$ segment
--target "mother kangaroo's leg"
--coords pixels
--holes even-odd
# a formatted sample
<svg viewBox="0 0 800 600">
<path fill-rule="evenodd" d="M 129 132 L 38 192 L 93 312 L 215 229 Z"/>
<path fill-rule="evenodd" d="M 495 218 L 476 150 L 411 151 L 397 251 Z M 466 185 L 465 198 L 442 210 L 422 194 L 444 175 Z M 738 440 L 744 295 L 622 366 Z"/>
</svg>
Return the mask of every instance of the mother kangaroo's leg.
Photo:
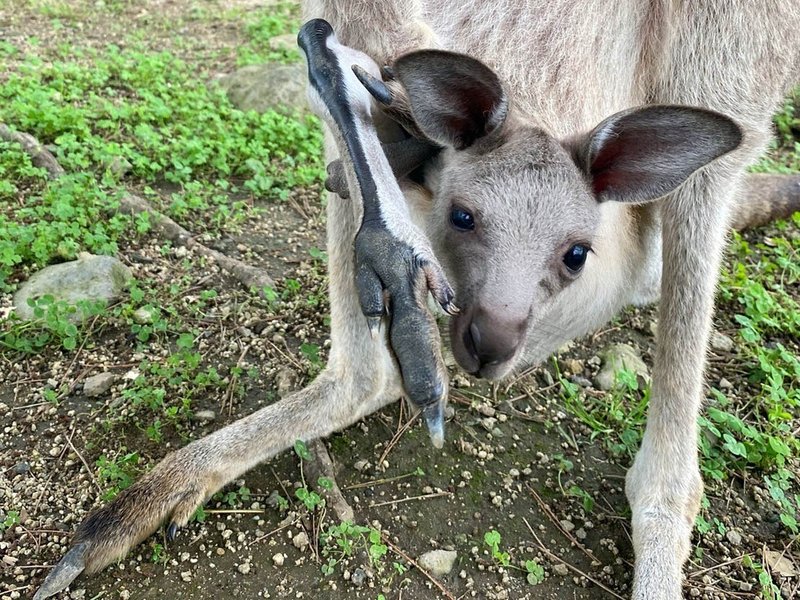
<svg viewBox="0 0 800 600">
<path fill-rule="evenodd" d="M 674 4 L 668 19 L 674 27 L 663 36 L 663 59 L 655 75 L 653 101 L 709 107 L 732 117 L 746 130 L 744 147 L 699 172 L 663 202 L 663 266 L 657 343 L 650 405 L 643 443 L 627 476 L 626 490 L 632 509 L 633 541 L 636 557 L 633 599 L 637 600 L 676 600 L 682 597 L 682 565 L 689 555 L 691 536 L 702 493 L 697 447 L 697 420 L 703 395 L 703 372 L 716 283 L 732 202 L 746 165 L 756 157 L 768 137 L 770 117 L 800 59 L 797 30 L 800 25 L 800 7 L 777 0 L 754 3 L 726 0 Z"/>
</svg>

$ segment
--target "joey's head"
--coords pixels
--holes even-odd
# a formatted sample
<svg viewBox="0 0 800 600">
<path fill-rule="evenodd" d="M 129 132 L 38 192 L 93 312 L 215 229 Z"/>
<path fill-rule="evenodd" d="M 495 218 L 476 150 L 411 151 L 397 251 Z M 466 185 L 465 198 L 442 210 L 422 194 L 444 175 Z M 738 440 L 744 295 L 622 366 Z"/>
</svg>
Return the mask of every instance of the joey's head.
<svg viewBox="0 0 800 600">
<path fill-rule="evenodd" d="M 403 56 L 393 65 L 394 77 L 404 88 L 412 118 L 423 135 L 444 148 L 426 181 L 434 197 L 425 222 L 436 253 L 456 291 L 460 313 L 451 320 L 450 333 L 455 358 L 467 372 L 493 379 L 505 376 L 519 360 L 529 329 L 548 326 L 542 319 L 556 297 L 569 299 L 568 288 L 589 270 L 603 267 L 592 251 L 602 202 L 646 203 L 661 197 L 679 187 L 694 171 L 740 145 L 742 134 L 737 125 L 725 116 L 707 110 L 678 106 L 651 106 L 615 113 L 589 132 L 578 132 L 568 140 L 560 140 L 515 114 L 501 82 L 493 71 L 473 58 L 447 52 L 425 50 Z"/>
</svg>

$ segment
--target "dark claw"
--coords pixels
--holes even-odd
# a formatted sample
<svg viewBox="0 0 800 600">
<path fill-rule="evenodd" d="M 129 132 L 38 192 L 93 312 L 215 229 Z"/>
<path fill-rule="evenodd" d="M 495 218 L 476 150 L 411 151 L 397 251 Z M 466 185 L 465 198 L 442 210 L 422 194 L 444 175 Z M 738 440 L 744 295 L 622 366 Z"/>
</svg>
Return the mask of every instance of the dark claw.
<svg viewBox="0 0 800 600">
<path fill-rule="evenodd" d="M 352 70 L 358 79 L 375 99 L 382 104 L 388 106 L 392 104 L 393 98 L 391 91 L 384 82 L 374 77 L 358 65 L 353 65 Z"/>
<path fill-rule="evenodd" d="M 43 600 L 65 589 L 85 568 L 85 557 L 89 547 L 87 541 L 73 546 L 48 575 L 34 596 L 34 600 Z"/>
<path fill-rule="evenodd" d="M 427 425 L 432 445 L 437 449 L 441 449 L 444 444 L 444 403 L 440 401 L 434 404 L 430 405 L 423 409 L 423 416 Z"/>
<path fill-rule="evenodd" d="M 175 522 L 171 522 L 167 528 L 166 535 L 167 541 L 172 542 L 175 540 L 179 532 L 179 527 Z"/>
<path fill-rule="evenodd" d="M 390 65 L 384 65 L 381 69 L 381 75 L 384 80 L 394 80 L 396 77 L 394 70 Z"/>
</svg>

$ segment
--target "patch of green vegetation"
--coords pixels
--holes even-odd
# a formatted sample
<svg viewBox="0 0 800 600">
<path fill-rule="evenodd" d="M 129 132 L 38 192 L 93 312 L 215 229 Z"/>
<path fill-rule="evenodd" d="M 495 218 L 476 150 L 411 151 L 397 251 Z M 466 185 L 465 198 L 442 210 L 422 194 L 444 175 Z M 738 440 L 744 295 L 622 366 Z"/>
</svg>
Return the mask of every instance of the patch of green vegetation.
<svg viewBox="0 0 800 600">
<path fill-rule="evenodd" d="M 105 302 L 80 301 L 76 306 L 62 301 L 57 301 L 49 294 L 36 299 L 28 299 L 28 305 L 33 308 L 33 320 L 23 321 L 13 316 L 0 324 L 0 348 L 23 354 L 35 354 L 53 343 L 58 343 L 66 350 L 74 350 L 84 340 L 87 333 L 85 325 L 86 319 L 104 313 Z"/>
<path fill-rule="evenodd" d="M 591 429 L 591 439 L 602 437 L 607 448 L 616 456 L 626 455 L 632 459 L 638 449 L 644 429 L 650 394 L 649 385 L 642 390 L 635 373 L 622 369 L 616 373 L 614 389 L 604 395 L 586 394 L 582 388 L 566 379 L 558 373 L 558 378 L 561 388 L 561 394 L 568 411 Z"/>
<path fill-rule="evenodd" d="M 751 170 L 755 172 L 771 172 L 788 173 L 800 171 L 800 86 L 797 86 L 785 100 L 781 110 L 774 116 L 773 121 L 778 137 L 772 142 L 769 153 L 760 160 Z"/>
<path fill-rule="evenodd" d="M 114 458 L 110 458 L 104 454 L 99 457 L 96 462 L 99 486 L 108 488 L 102 499 L 106 502 L 111 500 L 125 489 L 131 486 L 140 473 L 138 466 L 140 456 L 135 452 L 127 453 L 123 447 L 120 454 Z"/>
<path fill-rule="evenodd" d="M 193 219 L 192 229 L 226 228 L 241 222 L 255 198 L 285 200 L 292 189 L 322 180 L 321 135 L 317 119 L 269 112 L 262 114 L 234 109 L 222 91 L 206 84 L 205 75 L 169 52 L 152 52 L 139 47 L 90 49 L 63 46 L 47 59 L 31 54 L 23 55 L 8 43 L 0 47 L 0 70 L 10 72 L 0 82 L 0 121 L 21 132 L 29 133 L 51 149 L 68 174 L 51 182 L 15 144 L 0 143 L 0 290 L 9 290 L 13 276 L 22 266 L 40 267 L 52 261 L 72 259 L 81 250 L 113 255 L 120 237 L 134 237 L 150 228 L 145 216 L 134 219 L 117 214 L 119 193 L 127 181 L 171 190 L 148 194 L 155 207 L 179 220 Z"/>
<path fill-rule="evenodd" d="M 277 36 L 281 36 L 291 34 L 293 38 L 301 24 L 298 3 L 282 2 L 260 11 L 248 17 L 245 27 L 245 35 L 247 42 L 237 47 L 237 65 L 242 66 L 256 64 L 261 64 L 274 61 L 287 63 L 300 61 L 301 56 L 295 42 L 281 47 L 276 47 L 273 40 Z"/>
<path fill-rule="evenodd" d="M 503 567 L 525 572 L 527 581 L 531 585 L 536 585 L 544 581 L 545 575 L 543 567 L 535 560 L 525 560 L 522 567 L 512 564 L 510 554 L 500 550 L 500 544 L 502 540 L 501 534 L 497 531 L 493 529 L 484 534 L 484 543 L 489 547 L 493 561 L 498 565 Z"/>
<path fill-rule="evenodd" d="M 19 523 L 19 511 L 9 510 L 3 517 L 0 521 L 0 533 L 1 533 L 9 529 L 15 525 Z"/>
<path fill-rule="evenodd" d="M 792 349 L 800 333 L 800 305 L 788 290 L 794 289 L 800 281 L 800 267 L 795 259 L 800 249 L 799 238 L 774 238 L 760 242 L 753 248 L 738 234 L 734 234 L 732 246 L 736 259 L 732 268 L 723 270 L 721 278 L 720 299 L 735 312 L 734 319 L 739 326 L 740 352 L 749 370 L 750 392 L 746 401 L 735 403 L 718 391 L 714 391 L 716 403 L 699 419 L 703 434 L 700 444 L 702 458 L 701 469 L 711 478 L 722 481 L 732 476 L 744 478 L 755 477 L 761 480 L 778 508 L 781 522 L 793 533 L 797 533 L 800 513 L 800 487 L 794 466 L 800 458 L 800 443 L 795 435 L 796 415 L 800 413 L 800 359 Z"/>
</svg>

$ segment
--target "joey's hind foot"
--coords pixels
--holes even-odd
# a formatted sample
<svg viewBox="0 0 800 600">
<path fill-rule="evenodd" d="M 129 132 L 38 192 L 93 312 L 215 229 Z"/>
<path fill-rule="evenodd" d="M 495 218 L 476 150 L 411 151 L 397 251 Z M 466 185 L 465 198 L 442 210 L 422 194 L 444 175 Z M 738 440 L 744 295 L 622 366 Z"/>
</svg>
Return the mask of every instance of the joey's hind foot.
<svg viewBox="0 0 800 600">
<path fill-rule="evenodd" d="M 171 541 L 196 511 L 218 487 L 218 482 L 211 472 L 203 467 L 200 446 L 191 445 L 166 457 L 156 468 L 120 494 L 108 504 L 92 511 L 80 525 L 73 538 L 71 548 L 48 575 L 35 596 L 35 600 L 43 600 L 61 591 L 83 572 L 91 574 L 124 557 L 130 549 L 154 533 L 161 524 L 168 523 L 166 534 Z"/>
</svg>

